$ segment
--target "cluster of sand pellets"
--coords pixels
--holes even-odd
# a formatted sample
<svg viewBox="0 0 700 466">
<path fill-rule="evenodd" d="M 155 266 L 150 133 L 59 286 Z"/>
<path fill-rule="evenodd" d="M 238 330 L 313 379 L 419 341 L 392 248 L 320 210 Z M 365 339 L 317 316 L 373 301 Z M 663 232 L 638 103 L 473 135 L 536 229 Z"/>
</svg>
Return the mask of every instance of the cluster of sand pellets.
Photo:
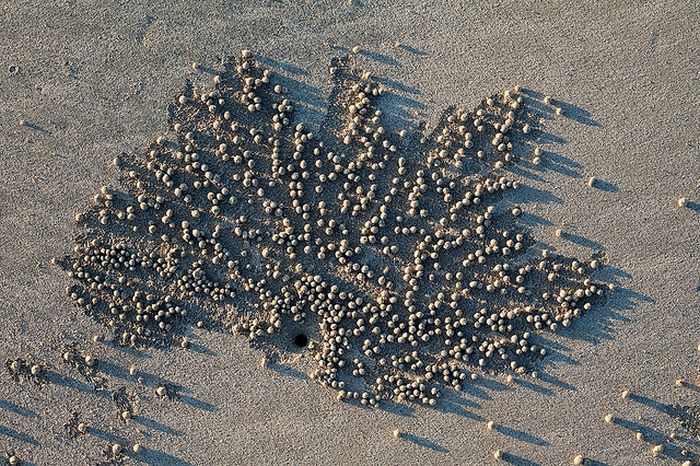
<svg viewBox="0 0 700 466">
<path fill-rule="evenodd" d="M 66 291 L 85 313 L 112 329 L 119 345 L 187 345 L 186 331 L 189 326 L 228 330 L 245 336 L 256 346 L 283 353 L 303 348 L 313 365 L 309 375 L 320 384 L 335 389 L 339 398 L 373 406 L 384 400 L 435 405 L 444 385 L 458 390 L 481 372 L 532 374 L 547 351 L 536 335 L 567 326 L 602 300 L 609 287 L 591 278 L 603 258 L 571 259 L 536 249 L 532 237 L 518 219 L 523 211 L 511 201 L 517 198 L 518 183 L 505 168 L 518 161 L 518 148 L 531 154 L 542 122 L 519 87 L 483 100 L 474 110 L 449 109 L 431 132 L 383 127 L 382 99 L 386 89 L 357 68 L 352 55 L 335 59 L 330 69 L 335 88 L 323 132 L 316 135 L 294 117 L 294 105 L 283 86 L 245 50 L 240 56 L 226 62 L 208 90 L 188 85 L 169 107 L 170 130 L 141 153 L 123 155 L 114 160 L 122 175 L 119 188 L 104 187 L 94 198 L 95 207 L 75 217 L 81 227 L 74 253 L 58 262 L 74 281 Z M 539 162 L 540 148 L 535 148 L 527 163 Z"/>
</svg>

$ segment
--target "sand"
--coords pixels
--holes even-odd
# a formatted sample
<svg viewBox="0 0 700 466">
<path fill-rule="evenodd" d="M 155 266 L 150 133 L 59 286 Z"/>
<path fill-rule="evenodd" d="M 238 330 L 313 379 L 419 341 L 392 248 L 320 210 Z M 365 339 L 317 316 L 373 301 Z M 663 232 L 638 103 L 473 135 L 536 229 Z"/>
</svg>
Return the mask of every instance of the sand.
<svg viewBox="0 0 700 466">
<path fill-rule="evenodd" d="M 679 464 L 669 456 L 651 457 L 652 444 L 635 440 L 634 429 L 665 435 L 681 424 L 663 411 L 665 404 L 698 404 L 697 390 L 673 384 L 679 376 L 694 383 L 700 366 L 697 299 L 698 178 L 697 61 L 693 54 L 699 44 L 693 29 L 699 10 L 692 2 L 570 6 L 550 2 L 533 8 L 516 3 L 457 6 L 447 2 L 397 7 L 366 2 L 290 5 L 279 2 L 245 5 L 215 2 L 184 10 L 170 4 L 122 5 L 68 2 L 59 7 L 5 6 L 1 49 L 0 124 L 4 155 L 0 175 L 0 264 L 1 360 L 28 355 L 49 362 L 74 379 L 57 379 L 43 387 L 13 383 L 5 372 L 0 385 L 0 448 L 14 451 L 29 464 L 93 464 L 101 460 L 101 450 L 111 442 L 144 444 L 139 460 L 147 464 L 358 464 L 491 464 L 495 448 L 511 453 L 505 459 L 516 464 L 568 464 L 577 453 L 603 464 Z M 104 365 L 110 384 L 134 387 L 127 370 L 134 363 L 145 373 L 146 386 L 165 380 L 187 387 L 180 401 L 157 400 L 144 388 L 139 417 L 124 425 L 117 420 L 114 404 L 59 364 L 62 344 L 107 333 L 70 304 L 63 290 L 69 280 L 48 262 L 69 252 L 74 234 L 73 213 L 84 210 L 99 187 L 116 181 L 110 162 L 119 153 L 145 147 L 166 125 L 166 105 L 188 78 L 205 79 L 190 63 L 215 66 L 219 57 L 250 47 L 289 80 L 290 93 L 304 103 L 304 119 L 319 122 L 329 88 L 327 69 L 330 58 L 359 43 L 364 64 L 396 92 L 394 121 L 435 120 L 444 107 L 452 104 L 473 105 L 483 96 L 517 84 L 564 101 L 565 119 L 557 120 L 552 131 L 563 139 L 546 151 L 541 172 L 527 179 L 531 194 L 525 200 L 538 240 L 564 254 L 582 256 L 604 248 L 613 269 L 607 277 L 622 289 L 606 306 L 555 338 L 560 347 L 544 377 L 506 390 L 495 382 L 477 385 L 458 403 L 443 409 L 370 410 L 341 404 L 294 367 L 258 366 L 260 354 L 239 337 L 195 331 L 197 351 L 121 351 L 103 344 L 87 343 Z M 76 440 L 67 440 L 62 427 L 76 410 L 96 429 Z M 602 419 L 609 412 L 625 421 L 608 427 Z M 624 387 L 639 395 L 623 402 L 618 394 Z M 589 175 L 604 182 L 598 190 L 585 185 Z M 691 200 L 687 208 L 676 207 L 679 195 Z M 487 419 L 505 426 L 489 433 Z M 560 227 L 572 234 L 562 239 L 553 234 Z M 395 427 L 405 433 L 399 440 L 390 435 Z"/>
</svg>

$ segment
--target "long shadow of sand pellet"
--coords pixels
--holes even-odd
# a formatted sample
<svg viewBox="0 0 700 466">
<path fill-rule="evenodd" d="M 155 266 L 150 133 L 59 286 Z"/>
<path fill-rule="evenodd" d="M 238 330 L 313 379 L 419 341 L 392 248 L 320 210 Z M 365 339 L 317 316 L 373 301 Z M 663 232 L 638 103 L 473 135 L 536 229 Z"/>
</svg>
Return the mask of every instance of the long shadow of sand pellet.
<svg viewBox="0 0 700 466">
<path fill-rule="evenodd" d="M 692 201 L 688 201 L 686 205 L 686 207 L 697 213 L 700 213 L 700 202 Z"/>
<path fill-rule="evenodd" d="M 218 353 L 203 345 L 198 343 L 190 343 L 188 347 L 188 349 L 197 353 L 205 355 L 214 357 L 218 356 Z"/>
<path fill-rule="evenodd" d="M 554 396 L 557 394 L 552 390 L 534 382 L 522 379 L 515 379 L 514 382 L 517 385 L 525 388 L 531 390 L 536 393 L 548 396 Z"/>
<path fill-rule="evenodd" d="M 46 371 L 46 377 L 49 382 L 57 385 L 84 393 L 94 395 L 101 398 L 109 398 L 110 394 L 108 390 L 97 387 L 95 385 L 84 382 L 67 375 L 64 375 L 54 371 Z"/>
<path fill-rule="evenodd" d="M 502 460 L 507 463 L 516 466 L 544 466 L 543 464 L 539 463 L 533 461 L 513 453 L 506 452 L 502 454 Z"/>
<path fill-rule="evenodd" d="M 425 437 L 420 436 L 412 433 L 403 432 L 400 434 L 400 438 L 412 443 L 423 448 L 429 449 L 441 453 L 447 453 L 450 451 L 448 449 L 433 441 Z"/>
<path fill-rule="evenodd" d="M 549 442 L 536 436 L 520 430 L 504 425 L 499 424 L 494 427 L 494 430 L 504 435 L 512 438 L 518 441 L 528 443 L 537 446 L 546 447 L 551 446 Z"/>
<path fill-rule="evenodd" d="M 18 441 L 33 445 L 38 445 L 38 441 L 32 436 L 26 433 L 18 431 L 8 426 L 0 425 L 0 436 L 4 436 Z"/>
<path fill-rule="evenodd" d="M 599 190 L 611 193 L 618 193 L 620 190 L 618 186 L 612 182 L 597 178 L 593 181 L 592 187 Z"/>
<path fill-rule="evenodd" d="M 450 400 L 443 399 L 441 402 L 436 405 L 434 409 L 440 412 L 448 414 L 456 415 L 471 421 L 475 421 L 480 422 L 484 420 L 482 416 L 467 409 L 466 409 L 464 404 L 455 402 Z"/>
<path fill-rule="evenodd" d="M 24 417 L 31 418 L 38 418 L 39 414 L 32 410 L 23 406 L 18 405 L 10 401 L 6 400 L 0 400 L 0 409 L 2 409 L 19 415 Z"/>
<path fill-rule="evenodd" d="M 200 410 L 206 411 L 213 412 L 217 410 L 216 406 L 212 404 L 196 398 L 188 395 L 181 395 L 176 398 L 181 402 Z"/>
<path fill-rule="evenodd" d="M 274 360 L 272 360 L 267 363 L 267 367 L 279 374 L 283 376 L 288 377 L 294 378 L 300 380 L 308 380 L 309 378 L 307 374 L 288 365 L 279 362 Z"/>
<path fill-rule="evenodd" d="M 637 402 L 653 409 L 661 413 L 666 414 L 670 414 L 672 411 L 672 406 L 664 403 L 659 402 L 647 396 L 636 393 L 632 393 L 629 397 L 630 400 Z"/>
<path fill-rule="evenodd" d="M 144 448 L 135 458 L 139 461 L 152 466 L 161 466 L 165 465 L 180 466 L 195 466 L 191 463 L 164 452 L 155 450 L 148 448 Z"/>
<path fill-rule="evenodd" d="M 585 463 L 586 465 L 597 466 L 611 466 L 609 463 L 598 461 L 594 459 L 588 458 L 586 458 Z"/>
<path fill-rule="evenodd" d="M 150 429 L 155 430 L 174 436 L 180 436 L 184 434 L 182 432 L 157 421 L 148 418 L 140 415 L 132 417 L 132 420 L 138 424 Z"/>
<path fill-rule="evenodd" d="M 98 439 L 106 441 L 112 443 L 116 443 L 122 445 L 127 445 L 129 442 L 125 438 L 113 433 L 95 426 L 91 426 L 87 432 L 90 435 Z"/>
<path fill-rule="evenodd" d="M 407 52 L 420 57 L 423 57 L 428 55 L 428 53 L 410 45 L 404 44 L 398 44 L 398 47 L 406 51 Z"/>
<path fill-rule="evenodd" d="M 552 375 L 545 372 L 539 372 L 538 375 L 538 379 L 546 383 L 567 391 L 576 391 L 577 389 L 576 387 Z"/>
<path fill-rule="evenodd" d="M 562 237 L 563 239 L 579 245 L 585 248 L 591 249 L 597 251 L 603 250 L 603 246 L 599 243 L 584 237 L 583 236 L 568 232 L 563 232 Z"/>
</svg>

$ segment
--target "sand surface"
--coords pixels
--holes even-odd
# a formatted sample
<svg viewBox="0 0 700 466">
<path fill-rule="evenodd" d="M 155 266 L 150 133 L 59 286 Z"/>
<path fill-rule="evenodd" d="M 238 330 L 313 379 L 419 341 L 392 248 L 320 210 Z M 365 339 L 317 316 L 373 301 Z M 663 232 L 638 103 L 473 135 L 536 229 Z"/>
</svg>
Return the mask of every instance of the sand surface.
<svg viewBox="0 0 700 466">
<path fill-rule="evenodd" d="M 142 403 L 140 416 L 127 425 L 117 422 L 112 401 L 74 377 L 41 387 L 13 383 L 5 372 L 0 380 L 0 452 L 14 450 L 27 465 L 96 464 L 108 443 L 144 444 L 137 461 L 151 464 L 492 464 L 494 450 L 501 449 L 512 464 L 568 465 L 577 453 L 603 465 L 681 464 L 674 442 L 700 452 L 699 444 L 666 438 L 668 453 L 652 459 L 651 446 L 679 428 L 679 422 L 664 411 L 664 404 L 700 404 L 697 386 L 700 334 L 697 273 L 700 201 L 698 65 L 700 7 L 693 2 L 581 2 L 574 8 L 567 2 L 487 2 L 465 5 L 439 1 L 394 5 L 371 2 L 199 2 L 187 8 L 169 2 L 112 3 L 65 1 L 59 5 L 7 4 L 0 7 L 4 26 L 0 35 L 0 311 L 0 360 L 28 355 L 58 365 L 63 343 L 81 340 L 103 361 L 111 384 L 133 386 L 127 371 L 133 363 L 151 380 L 169 380 L 186 388 L 180 401 Z M 190 67 L 193 62 L 216 67 L 217 58 L 250 48 L 276 72 L 286 77 L 291 95 L 302 103 L 303 119 L 320 124 L 330 86 L 327 68 L 331 58 L 356 45 L 362 46 L 360 62 L 395 92 L 391 114 L 396 125 L 435 120 L 448 104 L 470 105 L 515 83 L 562 101 L 565 115 L 549 125 L 561 142 L 547 146 L 541 169 L 514 172 L 532 189 L 524 200 L 538 240 L 560 253 L 583 257 L 604 249 L 609 261 L 604 278 L 620 285 L 605 305 L 554 338 L 558 349 L 542 378 L 507 386 L 501 377 L 483 381 L 462 395 L 462 402 L 445 408 L 368 409 L 342 404 L 293 366 L 259 367 L 260 354 L 237 336 L 196 330 L 193 350 L 121 350 L 89 339 L 107 331 L 82 314 L 64 295 L 69 281 L 49 260 L 69 253 L 75 233 L 74 213 L 86 209 L 99 186 L 115 184 L 116 170 L 109 164 L 117 154 L 145 147 L 166 128 L 166 107 L 188 79 L 203 80 L 211 77 Z M 77 410 L 95 429 L 75 441 L 65 438 L 62 425 Z M 608 426 L 602 420 L 610 412 L 624 421 Z M 623 402 L 619 392 L 626 388 L 639 395 Z M 634 439 L 637 429 L 648 433 L 650 444 Z M 504 426 L 490 433 L 484 426 L 489 419 Z M 585 183 L 591 175 L 603 182 L 595 190 Z M 692 200 L 685 209 L 675 205 L 680 195 Z M 679 376 L 697 385 L 676 387 Z M 562 239 L 553 234 L 558 227 L 571 233 Z M 396 427 L 405 433 L 398 441 L 390 434 Z"/>
</svg>

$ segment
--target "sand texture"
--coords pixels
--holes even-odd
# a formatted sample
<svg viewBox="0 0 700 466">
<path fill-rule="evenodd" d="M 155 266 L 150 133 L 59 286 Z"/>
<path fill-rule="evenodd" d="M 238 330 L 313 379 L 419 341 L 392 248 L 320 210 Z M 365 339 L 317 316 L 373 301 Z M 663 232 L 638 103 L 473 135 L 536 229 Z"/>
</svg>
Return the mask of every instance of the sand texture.
<svg viewBox="0 0 700 466">
<path fill-rule="evenodd" d="M 700 224 L 698 6 L 695 2 L 495 2 L 293 2 L 103 3 L 68 0 L 56 5 L 7 3 L 0 8 L 0 148 L 0 463 L 36 465 L 91 464 L 203 465 L 208 464 L 518 464 L 680 465 L 700 463 L 700 325 L 698 251 Z M 307 168 L 317 142 L 348 155 Z M 481 242 L 494 232 L 502 242 L 480 263 Z M 305 249 L 279 231 L 325 238 Z M 114 271 L 109 257 L 135 264 L 133 270 Z M 280 135 L 280 165 L 269 153 L 275 135 Z M 527 320 L 528 306 L 546 309 L 548 315 Z M 332 325 L 346 317 L 353 322 L 347 335 Z M 341 180 L 318 181 L 315 176 L 335 170 Z M 448 209 L 460 196 L 481 201 Z M 235 182 L 222 192 L 217 174 Z M 295 212 L 295 198 L 314 207 Z M 446 335 L 428 329 L 453 323 Z M 392 292 L 402 298 L 387 309 Z M 377 145 L 367 154 L 367 139 Z"/>
</svg>

